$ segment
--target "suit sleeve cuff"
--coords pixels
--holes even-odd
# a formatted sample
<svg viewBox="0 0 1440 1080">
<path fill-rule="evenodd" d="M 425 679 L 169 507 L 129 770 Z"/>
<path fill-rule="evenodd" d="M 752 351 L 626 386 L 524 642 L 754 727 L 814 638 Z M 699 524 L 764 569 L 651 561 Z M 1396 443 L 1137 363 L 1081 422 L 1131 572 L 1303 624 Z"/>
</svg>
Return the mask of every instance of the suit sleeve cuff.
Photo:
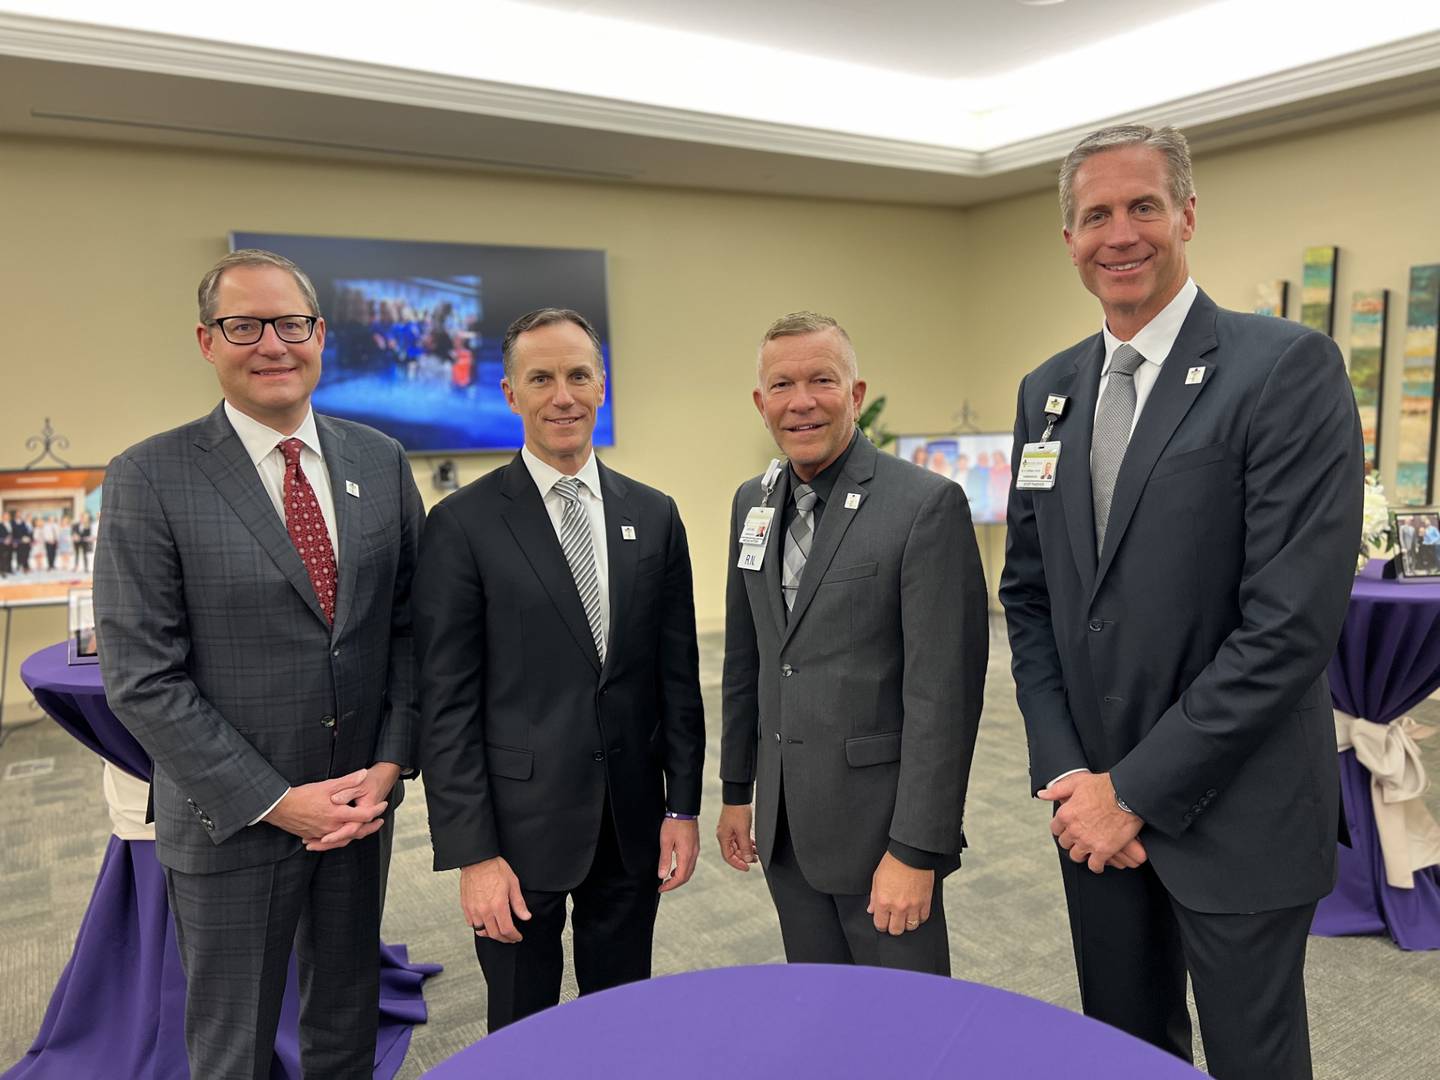
<svg viewBox="0 0 1440 1080">
<path fill-rule="evenodd" d="M 910 846 L 891 838 L 888 844 L 888 853 L 911 868 L 923 870 L 937 870 L 948 861 L 953 860 L 954 856 L 932 852 Z"/>
<path fill-rule="evenodd" d="M 724 805 L 749 805 L 752 801 L 752 794 L 753 784 L 749 782 L 739 782 L 725 781 L 723 785 L 722 797 Z"/>
</svg>

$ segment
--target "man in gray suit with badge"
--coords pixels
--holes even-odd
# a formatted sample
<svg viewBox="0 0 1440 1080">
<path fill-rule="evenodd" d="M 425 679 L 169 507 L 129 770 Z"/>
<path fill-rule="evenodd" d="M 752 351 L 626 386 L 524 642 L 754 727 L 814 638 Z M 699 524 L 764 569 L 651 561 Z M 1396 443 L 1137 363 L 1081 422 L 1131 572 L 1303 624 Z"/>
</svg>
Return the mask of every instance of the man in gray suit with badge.
<svg viewBox="0 0 1440 1080">
<path fill-rule="evenodd" d="M 299 961 L 301 1066 L 308 1077 L 359 1078 L 372 1075 L 377 1024 L 382 815 L 401 790 L 396 778 L 413 769 L 415 709 L 409 594 L 423 513 L 408 460 L 397 442 L 367 427 L 313 414 L 309 398 L 319 378 L 325 330 L 312 284 L 294 263 L 270 252 L 242 249 L 221 260 L 200 283 L 197 342 L 219 378 L 224 400 L 210 415 L 142 442 L 112 460 L 104 485 L 105 538 L 95 557 L 95 604 L 104 685 L 113 711 L 154 759 L 152 793 L 158 857 L 163 865 L 187 983 L 186 1040 L 191 1075 L 206 1078 L 267 1078 L 292 945 Z"/>
<path fill-rule="evenodd" d="M 959 485 L 878 450 L 856 427 L 865 391 L 849 336 L 830 316 L 801 312 L 781 317 L 762 338 L 754 403 L 786 459 L 739 487 L 733 504 L 727 605 L 721 776 L 725 801 L 716 835 L 726 862 L 743 871 L 759 857 L 776 907 L 788 961 L 858 964 L 949 974 L 950 960 L 942 897 L 942 879 L 960 865 L 965 797 L 981 707 L 988 648 L 987 595 L 966 496 Z"/>
</svg>

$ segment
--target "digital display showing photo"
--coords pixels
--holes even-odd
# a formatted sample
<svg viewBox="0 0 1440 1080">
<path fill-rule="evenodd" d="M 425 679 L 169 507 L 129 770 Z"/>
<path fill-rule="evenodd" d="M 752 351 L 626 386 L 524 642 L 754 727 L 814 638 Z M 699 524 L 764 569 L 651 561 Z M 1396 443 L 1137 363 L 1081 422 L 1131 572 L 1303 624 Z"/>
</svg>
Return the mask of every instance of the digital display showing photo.
<svg viewBox="0 0 1440 1080">
<path fill-rule="evenodd" d="M 893 447 L 895 455 L 958 482 L 967 495 L 974 524 L 1004 524 L 1011 475 L 1010 456 L 1014 437 L 1008 433 L 922 435 L 899 435 Z"/>
<path fill-rule="evenodd" d="M 597 447 L 614 444 L 613 399 L 605 252 L 594 250 L 435 243 L 232 232 L 231 249 L 256 247 L 281 253 L 301 267 L 312 280 L 327 324 L 322 377 L 312 399 L 317 412 L 363 422 L 397 438 L 408 451 L 441 453 L 517 449 L 523 442 L 521 418 L 510 411 L 499 385 L 503 376 L 502 343 L 506 328 L 518 316 L 541 307 L 572 308 L 588 318 L 600 338 L 607 385 L 606 400 L 597 417 L 594 439 Z"/>
</svg>

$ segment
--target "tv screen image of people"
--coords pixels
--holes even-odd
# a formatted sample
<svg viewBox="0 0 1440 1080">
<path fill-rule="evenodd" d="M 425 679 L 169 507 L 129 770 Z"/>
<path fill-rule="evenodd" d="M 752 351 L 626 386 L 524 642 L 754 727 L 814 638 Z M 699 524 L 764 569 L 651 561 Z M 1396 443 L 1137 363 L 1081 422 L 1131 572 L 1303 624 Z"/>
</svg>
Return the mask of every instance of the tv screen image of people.
<svg viewBox="0 0 1440 1080">
<path fill-rule="evenodd" d="M 233 231 L 230 248 L 263 248 L 293 260 L 312 279 L 326 324 L 322 377 L 312 399 L 318 413 L 359 421 L 393 436 L 410 452 L 512 451 L 523 443 L 522 419 L 510 410 L 500 386 L 503 375 L 502 343 L 506 328 L 518 316 L 542 307 L 570 308 L 584 315 L 599 336 L 606 379 L 606 400 L 598 413 L 593 442 L 599 446 L 614 445 L 613 384 L 604 251 L 596 250 L 376 240 Z"/>
<path fill-rule="evenodd" d="M 1004 524 L 1011 477 L 1010 456 L 1014 437 L 1009 433 L 984 433 L 980 434 L 899 435 L 894 445 L 895 455 L 959 483 L 969 500 L 972 519 L 975 524 Z"/>
</svg>

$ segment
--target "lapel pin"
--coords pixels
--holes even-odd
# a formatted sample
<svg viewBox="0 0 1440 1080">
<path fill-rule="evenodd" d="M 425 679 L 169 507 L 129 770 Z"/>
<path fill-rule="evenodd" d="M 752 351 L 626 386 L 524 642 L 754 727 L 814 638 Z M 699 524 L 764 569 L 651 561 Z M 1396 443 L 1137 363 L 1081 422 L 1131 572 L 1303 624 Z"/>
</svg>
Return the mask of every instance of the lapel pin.
<svg viewBox="0 0 1440 1080">
<path fill-rule="evenodd" d="M 850 492 L 846 494 L 844 505 L 846 509 L 855 509 L 859 507 L 861 500 L 861 493 L 857 492 Z"/>
<path fill-rule="evenodd" d="M 345 485 L 346 491 L 348 495 L 358 498 L 360 493 L 360 489 L 358 483 L 350 480 L 346 480 Z"/>
<path fill-rule="evenodd" d="M 621 532 L 622 540 L 633 541 L 637 539 L 637 535 L 634 526 L 630 525 L 621 525 Z"/>
<path fill-rule="evenodd" d="M 1205 366 L 1196 366 L 1188 369 L 1185 380 L 1185 385 L 1192 385 L 1202 383 L 1205 371 Z"/>
</svg>

